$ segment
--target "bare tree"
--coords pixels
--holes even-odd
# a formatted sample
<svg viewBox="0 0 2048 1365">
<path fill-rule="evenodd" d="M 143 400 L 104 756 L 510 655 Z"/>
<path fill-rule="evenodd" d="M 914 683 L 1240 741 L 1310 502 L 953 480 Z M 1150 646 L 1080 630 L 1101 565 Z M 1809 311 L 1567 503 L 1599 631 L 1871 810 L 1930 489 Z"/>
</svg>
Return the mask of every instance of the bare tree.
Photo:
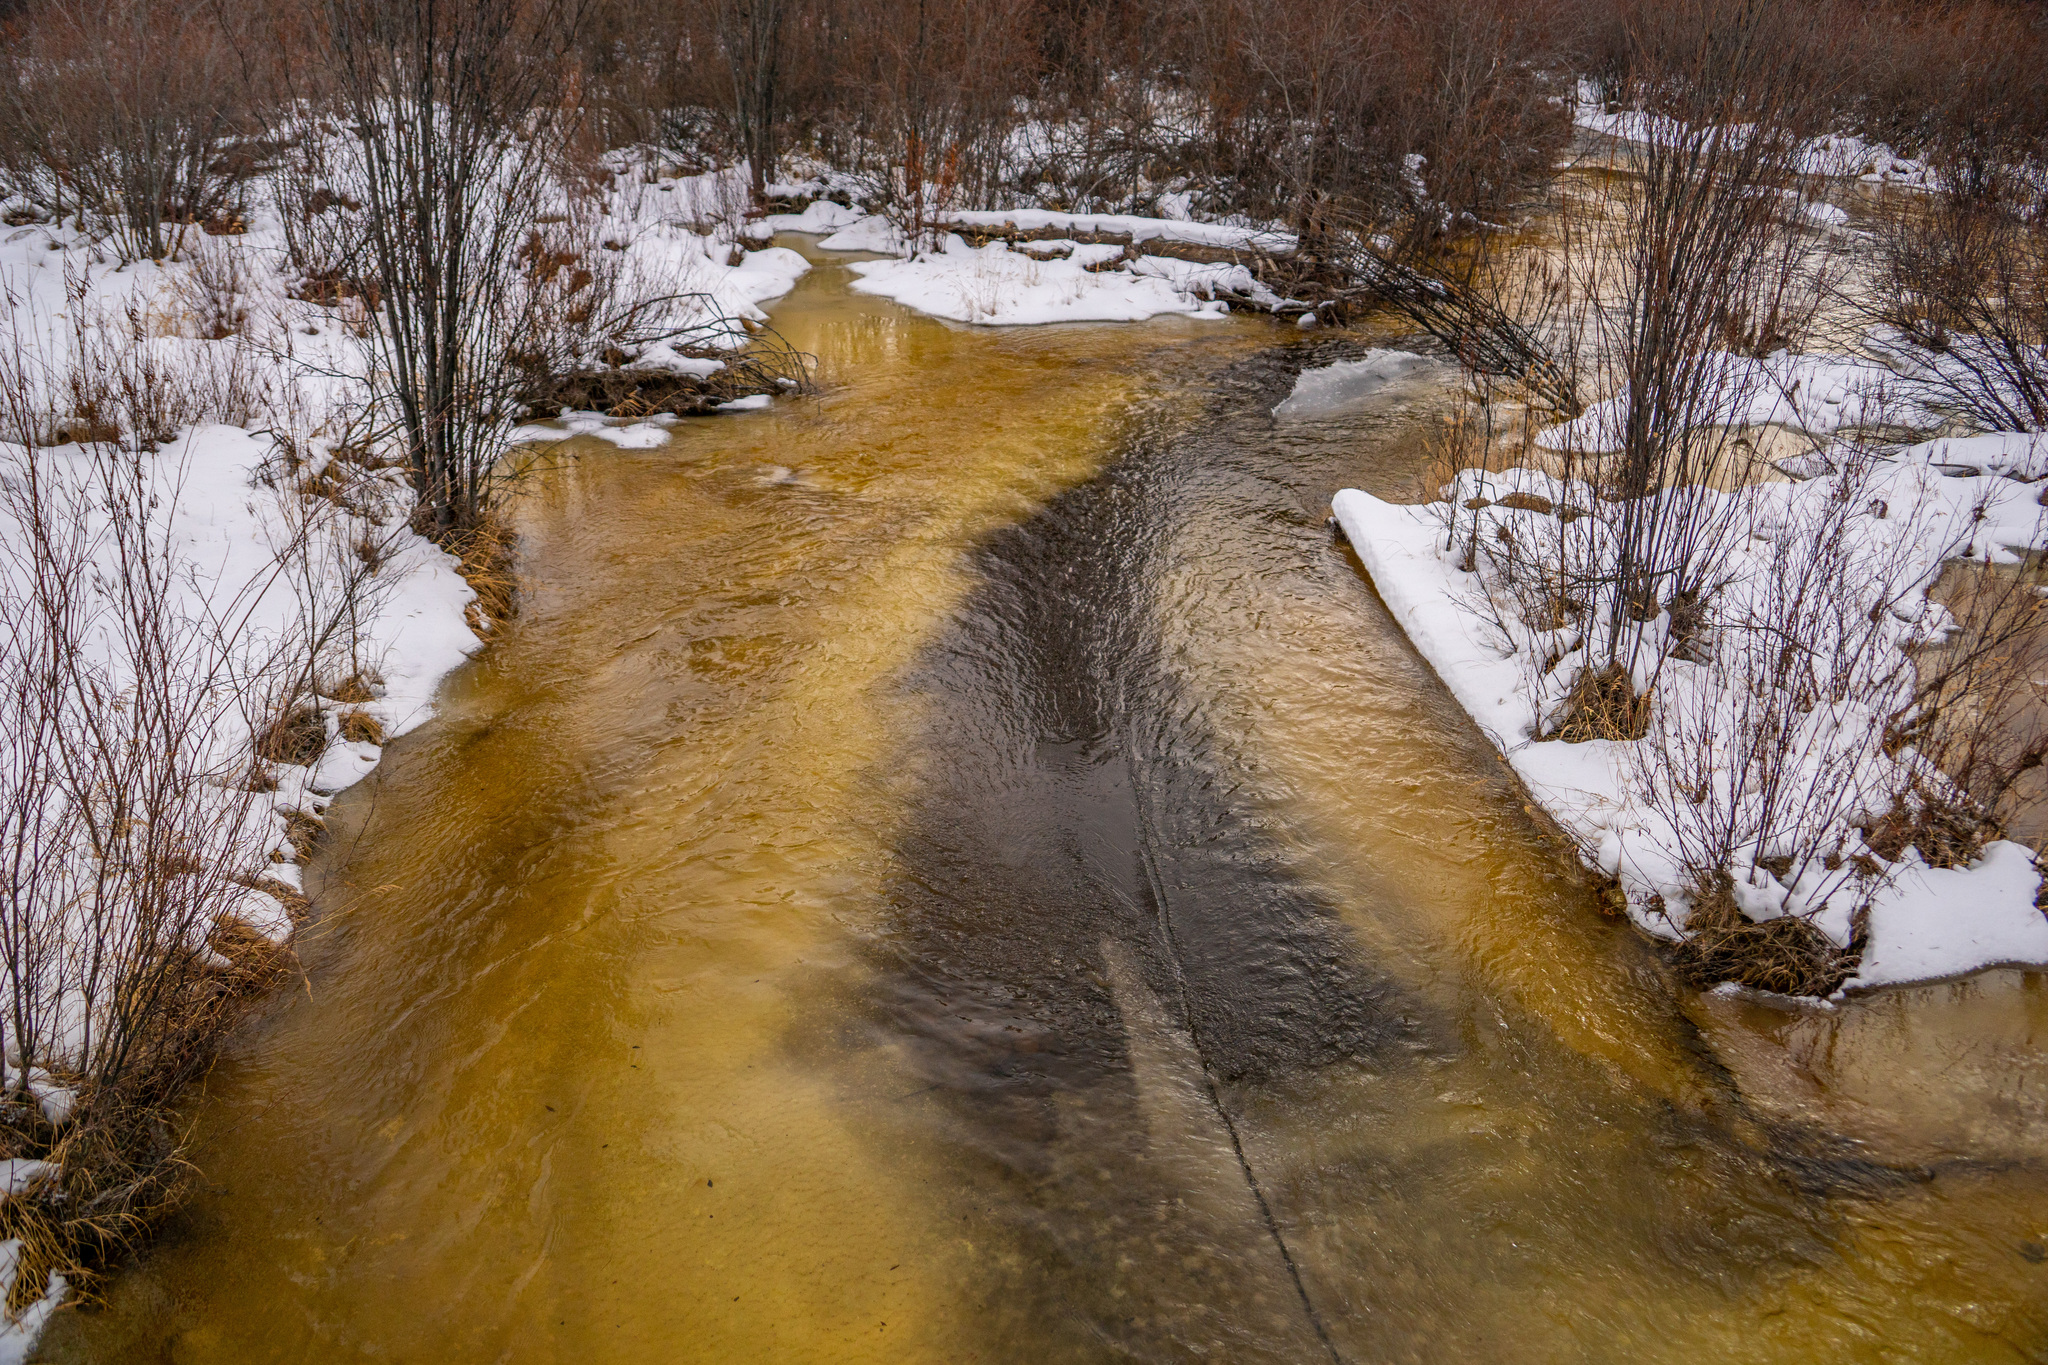
<svg viewBox="0 0 2048 1365">
<path fill-rule="evenodd" d="M 232 224 L 249 159 L 224 145 L 230 134 L 247 131 L 234 11 L 167 0 L 91 0 L 81 4 L 39 2 L 8 22 L 0 49 L 0 171 L 14 188 L 59 218 L 73 212 L 84 226 L 108 232 L 123 259 L 161 259 L 175 252 L 189 224 Z"/>
<path fill-rule="evenodd" d="M 354 294 L 375 301 L 378 397 L 391 405 L 423 516 L 437 535 L 451 536 L 477 525 L 493 504 L 495 474 L 513 414 L 513 379 L 505 360 L 518 335 L 523 294 L 505 289 L 550 183 L 550 173 L 573 121 L 557 83 L 576 17 L 571 0 L 329 0 L 325 7 L 328 54 L 347 124 L 349 163 L 337 176 L 362 205 L 366 248 L 352 264 Z"/>
<path fill-rule="evenodd" d="M 757 200 L 763 197 L 766 183 L 776 174 L 779 127 L 784 115 L 780 99 L 787 42 L 798 0 L 719 0 L 715 11 L 720 42 L 730 74 L 733 112 L 740 141 L 748 162 L 751 191 Z"/>
</svg>

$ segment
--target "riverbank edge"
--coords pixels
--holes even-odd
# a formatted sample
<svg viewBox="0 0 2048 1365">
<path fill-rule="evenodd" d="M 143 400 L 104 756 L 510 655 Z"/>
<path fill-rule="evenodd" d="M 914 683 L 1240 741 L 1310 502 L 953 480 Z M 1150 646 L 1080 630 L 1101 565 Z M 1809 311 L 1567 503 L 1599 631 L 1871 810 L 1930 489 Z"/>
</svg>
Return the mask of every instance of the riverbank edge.
<svg viewBox="0 0 2048 1365">
<path fill-rule="evenodd" d="M 1674 941 L 1634 912 L 1613 868 L 1590 855 L 1584 835 L 1574 830 L 1570 804 L 1559 796 L 1561 774 L 1553 762 L 1539 771 L 1536 760 L 1563 745 L 1513 741 L 1528 731 L 1517 658 L 1504 657 L 1479 637 L 1480 620 L 1459 606 L 1449 564 L 1436 546 L 1442 529 L 1426 507 L 1388 503 L 1355 489 L 1343 489 L 1333 497 L 1331 520 L 1373 589 L 1409 642 L 1512 773 L 1531 803 L 1579 850 L 1581 864 L 1604 885 L 1604 906 L 1663 949 Z M 1948 969 L 1875 971 L 1865 937 L 1851 942 L 1859 961 L 1845 981 L 1828 996 L 1781 997 L 1824 1008 L 1855 996 L 1958 979 L 2005 968 L 2038 968 L 2048 964 L 2048 920 L 2035 904 L 2043 882 L 2032 850 L 2009 840 L 1988 842 L 1979 861 L 1965 868 L 1910 868 L 1914 884 L 1893 898 L 1930 897 L 1969 909 L 1982 921 L 1977 938 L 1964 940 L 1962 964 Z M 1611 741 L 1578 743 L 1575 767 L 1610 765 Z M 1587 769 L 1585 787 L 1598 789 Z M 1969 954 L 1978 940 L 1987 946 Z"/>
</svg>

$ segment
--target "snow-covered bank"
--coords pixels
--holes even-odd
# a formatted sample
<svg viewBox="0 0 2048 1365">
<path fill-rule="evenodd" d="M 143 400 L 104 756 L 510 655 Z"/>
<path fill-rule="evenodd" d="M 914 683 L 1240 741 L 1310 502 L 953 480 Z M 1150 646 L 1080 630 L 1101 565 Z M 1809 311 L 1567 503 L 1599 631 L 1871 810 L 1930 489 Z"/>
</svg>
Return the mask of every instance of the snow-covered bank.
<svg viewBox="0 0 2048 1365">
<path fill-rule="evenodd" d="M 1930 190 L 1936 184 L 1933 170 L 1925 161 L 1900 155 L 1887 144 L 1847 133 L 1835 133 L 1808 140 L 1796 148 L 1796 168 L 1801 175 Z M 1669 117 L 1639 110 L 1609 107 L 1601 101 L 1592 82 L 1581 81 L 1573 108 L 1573 123 L 1577 128 L 1625 143 L 1675 145 L 1682 136 L 1686 126 Z"/>
<path fill-rule="evenodd" d="M 1064 213 L 1049 210 L 955 211 L 932 215 L 937 240 L 922 248 L 912 245 L 898 221 L 884 214 L 864 214 L 822 197 L 809 203 L 801 213 L 765 215 L 747 229 L 757 237 L 783 231 L 821 234 L 821 250 L 894 257 L 853 263 L 856 289 L 947 320 L 986 325 L 1145 321 L 1165 314 L 1214 319 L 1226 315 L 1234 301 L 1272 308 L 1284 303 L 1240 260 L 1292 251 L 1292 237 L 1270 229 L 1130 215 Z M 1185 249 L 1199 260 L 1166 253 L 1166 248 Z M 1160 243 L 1161 251 L 1143 251 L 1145 243 Z M 977 247 L 966 235 L 984 239 Z"/>
<path fill-rule="evenodd" d="M 1759 794 L 1744 787 L 1744 703 L 1727 668 L 1675 657 L 1663 660 L 1650 698 L 1655 715 L 1643 740 L 1549 739 L 1579 656 L 1572 632 L 1525 619 L 1481 546 L 1561 533 L 1556 508 L 1588 507 L 1593 500 L 1539 470 L 1461 473 L 1442 503 L 1403 507 L 1348 489 L 1333 500 L 1335 516 L 1395 619 L 1546 810 L 1626 894 L 1630 916 L 1652 934 L 1675 938 L 1684 930 L 1698 881 L 1686 855 L 1702 841 L 1686 824 L 1699 802 L 1731 804 L 1735 821 Z M 1799 914 L 1838 947 L 1848 947 L 1867 909 L 1866 939 L 1848 990 L 1954 976 L 2000 964 L 2048 965 L 2048 920 L 2035 905 L 2041 881 L 2029 849 L 1994 841 L 1967 867 L 1931 867 L 1910 844 L 1884 857 L 1863 834 L 1887 815 L 1878 794 L 1896 792 L 1913 751 L 1883 752 L 1883 714 L 1845 677 L 1795 722 L 1780 748 L 1790 766 L 1781 785 L 1829 792 L 1798 836 L 1831 855 L 1806 865 L 1789 886 L 1767 869 L 1781 849 L 1757 845 L 1725 869 L 1740 911 L 1755 922 Z M 2030 487 L 1993 475 L 1944 477 L 1953 442 L 1929 442 L 1866 470 L 1699 496 L 1740 500 L 1745 533 L 1729 559 L 1728 620 L 1758 620 L 1787 575 L 1808 572 L 1806 543 L 1822 525 L 1841 529 L 1833 584 L 1845 621 L 1861 621 L 1846 666 L 1895 679 L 1905 650 L 1940 640 L 1954 619 L 1926 596 L 1946 560 L 1963 555 L 2011 564 L 2015 550 L 2044 548 L 2043 520 Z M 1694 746 L 1693 772 L 1659 774 L 1663 756 L 1683 742 Z M 1463 521 L 1453 534 L 1446 519 L 1453 508 Z M 1672 789 L 1702 783 L 1681 801 Z"/>
<path fill-rule="evenodd" d="M 900 260 L 855 262 L 856 290 L 885 297 L 927 314 L 956 321 L 991 325 L 1109 321 L 1140 321 L 1166 314 L 1215 319 L 1227 315 L 1228 305 L 1216 297 L 1218 289 L 1246 293 L 1259 287 L 1247 268 L 1236 265 L 1208 265 L 1146 255 L 1126 261 L 1123 247 L 1037 241 L 1021 251 L 999 241 L 975 249 L 956 234 L 949 234 L 938 249 Z"/>
<path fill-rule="evenodd" d="M 49 1129 L 92 1119 L 110 1056 L 107 1038 L 186 1028 L 182 1001 L 252 991 L 275 970 L 303 912 L 301 868 L 330 801 L 374 770 L 387 744 L 431 718 L 437 689 L 496 625 L 463 573 L 500 574 L 468 541 L 453 542 L 469 566 L 413 528 L 418 503 L 388 409 L 380 412 L 374 320 L 342 274 L 307 268 L 308 234 L 335 230 L 354 202 L 343 192 L 318 209 L 260 177 L 228 235 L 187 227 L 170 259 L 122 264 L 73 220 L 0 228 L 0 680 L 10 700 L 0 733 L 5 838 L 17 864 L 5 929 L 19 950 L 0 954 L 5 1056 L 42 1104 L 44 1128 L 8 1121 L 14 1152 L 0 1200 L 34 1200 L 62 1222 L 76 1189 L 101 1177 L 49 1163 Z M 534 342 L 543 364 L 618 367 L 700 381 L 748 364 L 764 303 L 787 292 L 809 267 L 796 251 L 743 247 L 738 172 L 661 176 L 644 156 L 622 156 L 604 180 L 543 213 L 508 290 L 553 290 L 565 304 Z M 13 1321 L 0 1314 L 0 1362 L 22 1358 L 67 1285 L 55 1277 L 41 1299 Z M 0 1240 L 0 1295 L 49 1263 Z M 221 1007 L 175 1037 L 198 1060 L 237 1011 Z M 667 439 L 660 423 L 600 424 L 621 445 Z M 129 1007 L 136 996 L 170 1001 L 160 1019 Z M 761 382 L 741 371 L 715 400 Z"/>
</svg>

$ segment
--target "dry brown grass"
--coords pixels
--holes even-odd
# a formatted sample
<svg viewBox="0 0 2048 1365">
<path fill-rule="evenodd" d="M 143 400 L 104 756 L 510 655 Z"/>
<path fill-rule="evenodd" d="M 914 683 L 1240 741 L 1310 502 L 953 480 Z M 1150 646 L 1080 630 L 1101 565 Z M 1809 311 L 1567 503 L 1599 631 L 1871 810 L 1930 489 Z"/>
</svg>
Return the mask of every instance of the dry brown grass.
<svg viewBox="0 0 2048 1365">
<path fill-rule="evenodd" d="M 1865 839 L 1874 853 L 1890 862 L 1900 857 L 1908 847 L 1914 848 L 1931 867 L 1951 868 L 1971 866 L 1981 855 L 1985 843 L 2000 834 L 1995 824 L 1950 801 L 1943 801 L 1922 790 L 1909 799 L 1896 800 L 1891 810 L 1865 831 Z"/>
<path fill-rule="evenodd" d="M 384 732 L 381 724 L 375 717 L 360 711 L 343 712 L 337 719 L 341 739 L 353 743 L 365 743 L 382 746 L 384 739 Z"/>
<path fill-rule="evenodd" d="M 309 702 L 298 702 L 288 707 L 257 736 L 254 747 L 258 757 L 272 762 L 308 766 L 323 753 L 327 744 L 325 722 L 318 708 Z"/>
<path fill-rule="evenodd" d="M 326 825 L 317 817 L 302 811 L 295 811 L 286 816 L 286 834 L 298 859 L 303 861 L 309 858 L 326 832 Z"/>
<path fill-rule="evenodd" d="M 476 526 L 444 538 L 441 547 L 458 559 L 458 570 L 478 596 L 465 612 L 468 624 L 480 637 L 489 639 L 516 613 L 518 585 L 516 573 L 516 535 L 502 515 L 493 511 Z"/>
<path fill-rule="evenodd" d="M 1594 740 L 1640 740 L 1647 733 L 1650 716 L 1650 694 L 1638 693 L 1627 670 L 1617 662 L 1599 670 L 1581 668 L 1564 703 L 1562 720 L 1546 738 L 1572 743 Z"/>
<path fill-rule="evenodd" d="M 1671 962 L 1682 980 L 1702 989 L 1727 981 L 1791 996 L 1826 996 L 1838 988 L 1858 960 L 1860 945 L 1840 950 L 1814 926 L 1795 914 L 1761 922 L 1750 920 L 1736 904 L 1726 875 L 1696 897 L 1685 927 L 1685 939 L 1669 948 Z"/>
<path fill-rule="evenodd" d="M 60 1174 L 15 1198 L 0 1201 L 0 1238 L 19 1238 L 23 1244 L 20 1268 L 5 1307 L 17 1314 L 45 1293 L 50 1273 L 61 1273 L 83 1301 L 92 1302 L 108 1268 L 133 1253 L 182 1200 L 190 1166 L 184 1155 L 187 1142 L 172 1101 L 185 1084 L 203 1074 L 223 1038 L 295 968 L 292 951 L 231 922 L 213 932 L 208 944 L 227 964 L 199 967 L 180 975 L 178 997 L 167 1014 L 168 1026 L 151 1037 L 148 1048 L 116 1087 L 79 1094 L 73 1122 L 58 1132 L 34 1110 L 12 1105 L 0 1113 L 0 1143 L 10 1155 L 38 1157 L 58 1165 Z M 295 914 L 305 905 L 303 898 L 267 880 L 261 889 L 287 894 Z"/>
<path fill-rule="evenodd" d="M 360 704 L 375 700 L 379 694 L 375 689 L 382 686 L 384 680 L 374 673 L 359 670 L 330 686 L 324 686 L 320 689 L 323 696 L 342 703 Z"/>
</svg>

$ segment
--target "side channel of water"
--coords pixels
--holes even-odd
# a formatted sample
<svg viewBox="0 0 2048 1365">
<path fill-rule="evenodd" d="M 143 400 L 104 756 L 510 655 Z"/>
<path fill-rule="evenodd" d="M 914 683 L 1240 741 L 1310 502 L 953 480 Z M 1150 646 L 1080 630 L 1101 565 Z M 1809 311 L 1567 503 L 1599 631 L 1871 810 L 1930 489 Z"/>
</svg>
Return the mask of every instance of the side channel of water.
<svg viewBox="0 0 2048 1365">
<path fill-rule="evenodd" d="M 278 1002 L 217 1069 L 198 1112 L 199 1197 L 99 1311 L 64 1315 L 44 1346 L 55 1360 L 1095 1361 L 2023 1360 L 2048 1352 L 2047 1002 L 2038 977 L 2009 973 L 1810 1013 L 1672 991 L 1651 954 L 1592 898 L 1320 522 L 1336 486 L 1414 496 L 1422 436 L 1447 399 L 1419 380 L 1348 419 L 1276 425 L 1266 414 L 1320 347 L 1255 322 L 972 331 L 850 296 L 828 266 L 775 310 L 778 327 L 823 362 L 823 397 L 679 431 L 651 452 L 580 442 L 535 480 L 519 514 L 530 586 L 524 613 L 335 814 L 303 993 Z"/>
</svg>

